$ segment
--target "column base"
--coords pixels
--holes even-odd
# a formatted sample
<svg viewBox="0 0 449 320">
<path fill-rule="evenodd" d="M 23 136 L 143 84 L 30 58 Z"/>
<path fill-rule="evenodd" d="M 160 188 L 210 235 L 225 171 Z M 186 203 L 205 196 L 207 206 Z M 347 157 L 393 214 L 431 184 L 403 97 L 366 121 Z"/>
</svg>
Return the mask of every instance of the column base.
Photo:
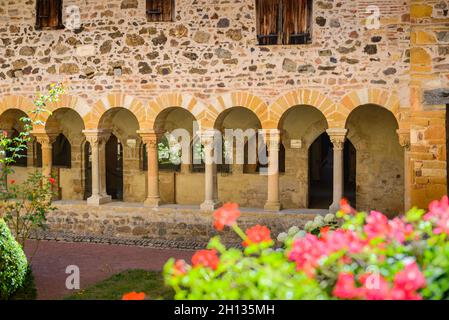
<svg viewBox="0 0 449 320">
<path fill-rule="evenodd" d="M 329 208 L 329 212 L 334 214 L 339 211 L 340 207 L 339 201 L 338 203 L 336 203 L 335 202 L 331 204 Z"/>
<path fill-rule="evenodd" d="M 111 196 L 107 195 L 93 195 L 87 199 L 87 204 L 90 205 L 99 205 L 111 202 L 112 199 Z"/>
<path fill-rule="evenodd" d="M 144 206 L 146 207 L 150 207 L 154 208 L 159 207 L 160 203 L 161 202 L 159 197 L 154 197 L 156 198 L 147 198 L 144 202 Z"/>
<path fill-rule="evenodd" d="M 204 202 L 200 205 L 200 209 L 203 211 L 213 211 L 222 206 L 222 205 L 220 202 L 216 201 L 209 201 L 209 200 Z"/>
<path fill-rule="evenodd" d="M 269 211 L 279 211 L 283 208 L 282 207 L 280 203 L 281 202 L 268 202 L 268 201 L 265 203 L 264 210 Z"/>
</svg>

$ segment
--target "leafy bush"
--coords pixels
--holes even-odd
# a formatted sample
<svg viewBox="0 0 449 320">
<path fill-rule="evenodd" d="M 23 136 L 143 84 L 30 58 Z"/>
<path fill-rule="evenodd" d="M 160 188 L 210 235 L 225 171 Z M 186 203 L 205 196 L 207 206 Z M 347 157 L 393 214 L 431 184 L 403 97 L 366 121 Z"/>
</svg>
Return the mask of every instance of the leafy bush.
<svg viewBox="0 0 449 320">
<path fill-rule="evenodd" d="M 165 280 L 176 292 L 175 299 L 356 299 L 381 300 L 449 299 L 449 199 L 445 197 L 440 201 L 435 201 L 430 204 L 428 212 L 414 208 L 404 216 L 390 219 L 378 211 L 357 212 L 343 199 L 337 217 L 328 216 L 315 221 L 308 228 L 309 234 L 294 227 L 281 239 L 285 246 L 273 251 L 274 242 L 270 239 L 270 231 L 267 227 L 258 225 L 243 232 L 236 223 L 240 213 L 236 204 L 227 204 L 214 213 L 214 226 L 219 231 L 228 225 L 243 239 L 244 250 L 226 249 L 217 237 L 211 239 L 207 249 L 199 251 L 192 257 L 192 267 L 182 260 L 169 260 L 164 268 Z M 336 218 L 342 219 L 342 226 L 338 227 Z"/>
<path fill-rule="evenodd" d="M 8 299 L 11 294 L 21 287 L 25 279 L 27 271 L 27 259 L 19 243 L 15 240 L 3 219 L 0 219 L 0 299 Z"/>
<path fill-rule="evenodd" d="M 52 205 L 52 196 L 53 194 L 52 187 L 55 181 L 52 177 L 48 179 L 38 172 L 29 175 L 26 181 L 20 184 L 11 181 L 9 188 L 4 192 L 0 198 L 0 208 L 2 211 L 0 217 L 6 221 L 11 228 L 23 249 L 31 232 L 36 228 L 45 228 L 46 216 L 49 212 L 55 209 Z"/>
<path fill-rule="evenodd" d="M 35 300 L 37 297 L 37 290 L 33 273 L 31 267 L 28 265 L 26 273 L 25 278 L 22 285 L 14 292 L 10 295 L 9 300 Z"/>
</svg>

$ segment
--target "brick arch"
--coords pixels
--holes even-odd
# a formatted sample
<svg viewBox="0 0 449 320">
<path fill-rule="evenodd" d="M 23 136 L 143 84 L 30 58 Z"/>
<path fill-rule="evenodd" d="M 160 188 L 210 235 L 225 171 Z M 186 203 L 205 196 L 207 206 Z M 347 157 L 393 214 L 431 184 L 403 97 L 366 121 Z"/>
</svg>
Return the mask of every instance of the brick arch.
<svg viewBox="0 0 449 320">
<path fill-rule="evenodd" d="M 59 97 L 58 101 L 52 102 L 47 105 L 48 110 L 53 113 L 59 109 L 66 109 L 64 108 L 70 109 L 76 112 L 80 116 L 83 121 L 84 128 L 86 126 L 85 122 L 85 118 L 90 112 L 90 107 L 87 102 L 83 99 L 79 97 L 75 96 L 67 95 L 64 94 Z M 47 122 L 51 115 L 45 112 L 40 115 L 40 120 L 45 123 Z"/>
<path fill-rule="evenodd" d="M 99 129 L 100 121 L 105 113 L 109 110 L 113 108 L 124 108 L 130 111 L 136 118 L 139 124 L 139 127 L 142 128 L 146 124 L 147 120 L 147 114 L 146 110 L 141 102 L 137 99 L 131 96 L 125 94 L 119 93 L 114 94 L 110 94 L 97 101 L 92 107 L 89 113 L 84 116 L 83 119 L 87 130 L 92 130 Z"/>
<path fill-rule="evenodd" d="M 218 96 L 214 99 L 208 108 L 209 114 L 207 120 L 203 124 L 205 128 L 213 128 L 220 114 L 224 111 L 231 108 L 236 107 L 241 107 L 246 108 L 254 112 L 254 113 L 258 118 L 261 124 L 262 129 L 266 129 L 270 128 L 269 109 L 268 105 L 260 98 L 248 92 L 232 92 L 234 93 L 229 93 Z"/>
<path fill-rule="evenodd" d="M 274 128 L 278 128 L 283 115 L 286 111 L 295 106 L 302 105 L 306 105 L 314 107 L 320 111 L 325 117 L 329 127 L 333 127 L 334 123 L 338 122 L 338 119 L 342 118 L 342 117 L 337 110 L 334 102 L 319 91 L 306 89 L 298 89 L 287 93 L 278 98 L 275 102 L 270 105 L 270 125 Z"/>
<path fill-rule="evenodd" d="M 27 97 L 14 95 L 9 95 L 0 99 L 0 115 L 1 115 L 6 111 L 12 109 L 16 109 L 20 110 L 24 112 L 30 117 L 32 118 L 33 115 L 32 112 L 35 108 L 33 101 Z"/>
<path fill-rule="evenodd" d="M 174 93 L 162 94 L 149 102 L 148 109 L 148 113 L 147 120 L 145 124 L 145 129 L 155 130 L 155 123 L 159 115 L 165 110 L 169 108 L 178 107 L 186 110 L 190 112 L 199 123 L 200 127 L 207 120 L 208 116 L 208 112 L 205 104 L 192 95 L 188 94 Z"/>
<path fill-rule="evenodd" d="M 351 92 L 343 97 L 339 103 L 338 109 L 344 117 L 344 122 L 340 123 L 341 127 L 346 127 L 347 121 L 351 112 L 355 110 L 357 107 L 370 104 L 379 106 L 384 108 L 388 110 L 393 114 L 397 121 L 399 128 L 404 116 L 400 111 L 400 101 L 398 96 L 396 92 L 390 92 L 385 90 L 372 88 L 367 88 Z"/>
</svg>

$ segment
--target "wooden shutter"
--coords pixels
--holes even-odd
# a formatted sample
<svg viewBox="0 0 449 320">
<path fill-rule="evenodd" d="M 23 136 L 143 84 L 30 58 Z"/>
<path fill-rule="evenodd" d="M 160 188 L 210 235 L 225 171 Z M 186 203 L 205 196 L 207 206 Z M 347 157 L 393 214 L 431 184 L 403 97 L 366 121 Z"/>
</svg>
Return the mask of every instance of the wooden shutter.
<svg viewBox="0 0 449 320">
<path fill-rule="evenodd" d="M 146 9 L 147 15 L 150 21 L 163 22 L 173 21 L 174 7 L 174 0 L 146 0 Z"/>
<path fill-rule="evenodd" d="M 37 0 L 36 11 L 36 26 L 38 29 L 45 28 L 58 28 L 62 26 L 62 0 Z"/>
<path fill-rule="evenodd" d="M 308 43 L 310 36 L 310 25 L 311 17 L 312 1 L 308 0 L 283 0 L 283 44 L 303 44 Z"/>
<path fill-rule="evenodd" d="M 258 40 L 260 45 L 276 44 L 278 43 L 279 35 L 279 18 L 279 8 L 280 10 L 279 0 L 256 0 L 257 27 Z"/>
</svg>

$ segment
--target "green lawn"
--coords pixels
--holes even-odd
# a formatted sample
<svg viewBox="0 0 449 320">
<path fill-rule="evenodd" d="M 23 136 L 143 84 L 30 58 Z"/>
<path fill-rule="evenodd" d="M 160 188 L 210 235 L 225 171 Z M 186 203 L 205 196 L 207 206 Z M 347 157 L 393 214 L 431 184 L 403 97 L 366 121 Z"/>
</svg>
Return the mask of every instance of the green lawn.
<svg viewBox="0 0 449 320">
<path fill-rule="evenodd" d="M 147 299 L 173 299 L 174 293 L 172 289 L 164 285 L 163 278 L 161 272 L 138 270 L 127 270 L 127 271 L 119 273 L 105 280 L 64 298 L 67 300 L 120 300 L 123 294 L 134 291 L 139 292 L 145 292 Z"/>
</svg>

